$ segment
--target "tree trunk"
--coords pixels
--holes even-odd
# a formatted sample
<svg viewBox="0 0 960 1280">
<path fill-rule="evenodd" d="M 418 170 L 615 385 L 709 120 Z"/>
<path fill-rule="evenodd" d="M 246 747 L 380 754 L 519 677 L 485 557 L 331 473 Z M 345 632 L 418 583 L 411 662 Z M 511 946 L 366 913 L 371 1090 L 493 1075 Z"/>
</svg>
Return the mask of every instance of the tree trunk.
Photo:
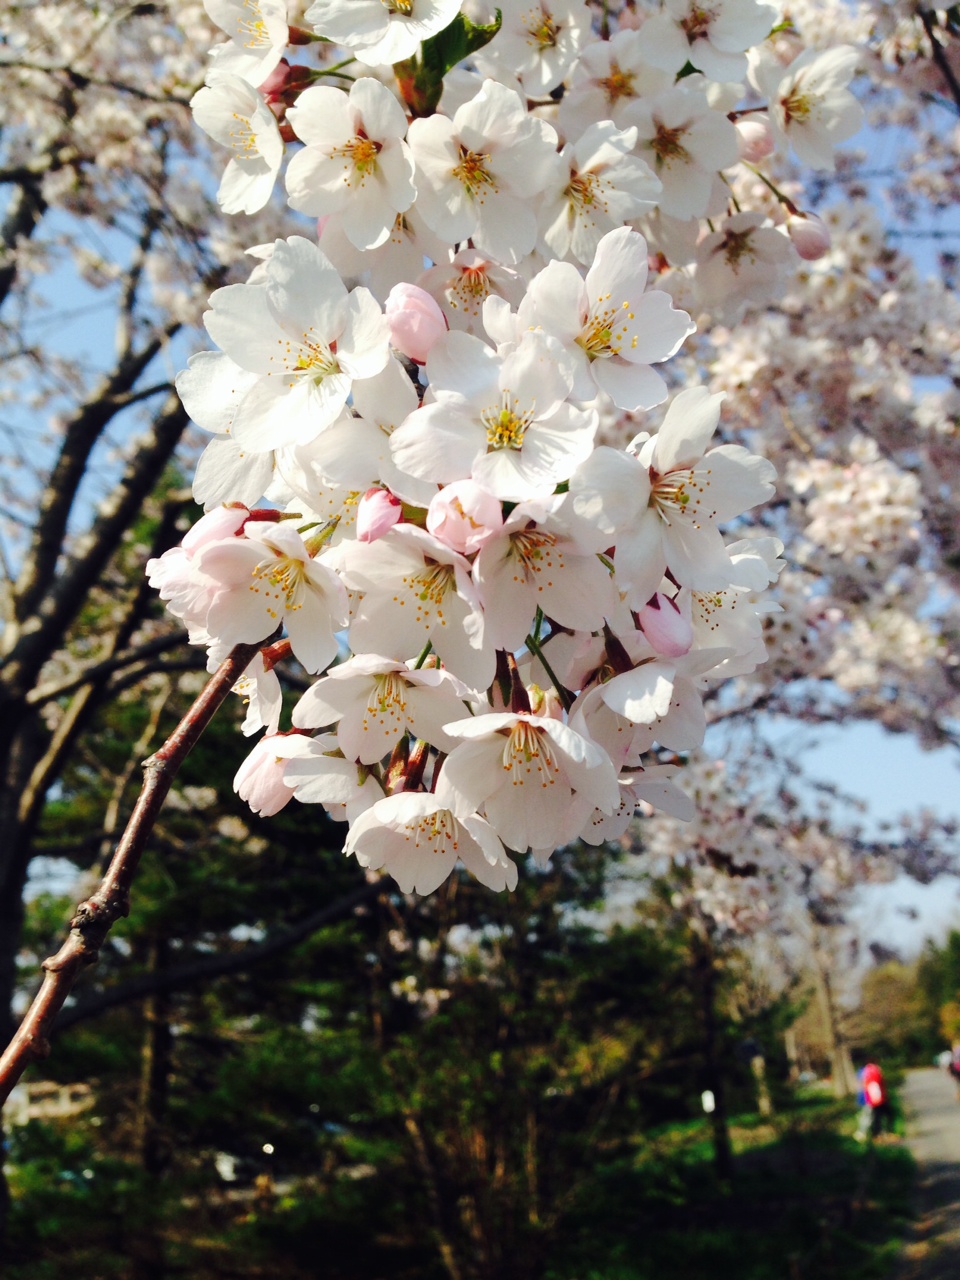
<svg viewBox="0 0 960 1280">
<path fill-rule="evenodd" d="M 721 1182 L 728 1184 L 732 1182 L 734 1171 L 733 1153 L 729 1130 L 729 1117 L 726 1085 L 718 1034 L 716 1004 L 717 975 L 712 945 L 708 937 L 695 932 L 694 955 L 694 973 L 702 1020 L 705 1087 L 714 1095 L 714 1108 L 710 1115 L 713 1137 L 715 1169 Z"/>
</svg>

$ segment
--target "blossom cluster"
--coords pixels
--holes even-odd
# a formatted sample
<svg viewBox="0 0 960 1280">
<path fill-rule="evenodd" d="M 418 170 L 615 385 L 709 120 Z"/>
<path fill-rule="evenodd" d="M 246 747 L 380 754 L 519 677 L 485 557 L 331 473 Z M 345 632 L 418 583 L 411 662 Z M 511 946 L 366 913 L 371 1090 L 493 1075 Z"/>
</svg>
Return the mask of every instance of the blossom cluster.
<svg viewBox="0 0 960 1280">
<path fill-rule="evenodd" d="M 728 319 L 772 296 L 791 261 L 827 252 L 826 229 L 780 191 L 773 212 L 746 210 L 731 194 L 731 173 L 789 147 L 805 166 L 831 169 L 834 147 L 860 127 L 860 109 L 848 86 L 858 58 L 850 47 L 807 51 L 783 66 L 766 41 L 780 13 L 762 0 L 670 1 L 640 24 L 636 8 L 624 9 L 615 33 L 580 0 L 504 4 L 497 16 L 461 13 L 458 0 L 316 0 L 294 27 L 284 0 L 205 0 L 209 15 L 227 35 L 193 104 L 197 124 L 233 151 L 219 191 L 224 211 L 255 213 L 267 205 L 283 165 L 288 205 L 317 229 L 256 247 L 249 280 L 214 292 L 204 324 L 217 349 L 197 354 L 176 384 L 191 418 L 210 435 L 193 488 L 207 512 L 178 547 L 148 565 L 151 583 L 215 664 L 237 643 L 271 641 L 237 686 L 248 703 L 244 732 L 267 731 L 238 773 L 235 786 L 255 811 L 268 816 L 296 797 L 350 823 L 345 849 L 370 870 L 385 868 L 405 891 L 433 891 L 459 862 L 495 890 L 516 884 L 516 857 L 529 851 L 541 865 L 565 842 L 618 839 L 643 803 L 689 820 L 695 807 L 674 781 L 682 754 L 704 741 L 703 690 L 764 661 L 763 620 L 775 607 L 762 595 L 782 566 L 774 536 L 725 541 L 720 527 L 773 496 L 774 466 L 740 444 L 714 443 L 724 397 L 692 384 L 674 395 L 660 370 L 697 328 L 677 302 L 681 286 Z M 276 662 L 289 652 L 317 680 L 301 697 L 285 730 Z M 601 442 L 601 425 L 669 402 L 658 428 L 620 446 Z M 322 51 L 317 68 L 289 63 L 291 50 Z"/>
</svg>

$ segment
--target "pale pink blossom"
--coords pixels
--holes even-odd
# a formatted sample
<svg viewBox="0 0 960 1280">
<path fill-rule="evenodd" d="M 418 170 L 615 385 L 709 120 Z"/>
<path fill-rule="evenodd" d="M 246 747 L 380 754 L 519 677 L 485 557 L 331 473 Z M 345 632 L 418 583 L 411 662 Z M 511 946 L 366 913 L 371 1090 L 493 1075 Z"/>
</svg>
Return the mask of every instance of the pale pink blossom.
<svg viewBox="0 0 960 1280">
<path fill-rule="evenodd" d="M 385 302 L 384 311 L 390 327 L 391 341 L 394 348 L 420 365 L 424 365 L 433 346 L 447 331 L 449 326 L 436 300 L 424 289 L 412 284 L 400 283 L 392 289 Z"/>
<path fill-rule="evenodd" d="M 432 499 L 427 511 L 426 524 L 428 531 L 449 547 L 465 556 L 472 555 L 502 528 L 503 520 L 501 503 L 472 480 L 463 479 L 444 486 Z"/>
<path fill-rule="evenodd" d="M 694 638 L 692 625 L 672 598 L 657 591 L 638 613 L 637 618 L 638 625 L 654 649 L 662 656 L 670 658 L 681 657 L 690 651 Z"/>
<path fill-rule="evenodd" d="M 374 542 L 390 530 L 401 518 L 403 509 L 402 502 L 395 495 L 381 488 L 371 488 L 362 497 L 358 505 L 356 520 L 356 537 L 361 542 Z"/>
<path fill-rule="evenodd" d="M 372 870 L 383 868 L 395 879 L 403 892 L 431 893 L 445 881 L 459 861 L 482 883 L 495 890 L 516 888 L 518 875 L 516 866 L 508 857 L 494 829 L 476 814 L 454 813 L 436 795 L 401 793 L 381 800 L 354 822 L 343 851 L 356 857 L 360 865 Z"/>
<path fill-rule="evenodd" d="M 288 761 L 284 755 L 278 754 L 277 747 L 284 743 L 285 735 L 265 736 L 253 748 L 238 770 L 233 782 L 234 789 L 241 798 L 247 802 L 253 812 L 264 817 L 270 817 L 281 811 L 293 797 L 294 789 L 284 781 L 284 770 Z"/>
<path fill-rule="evenodd" d="M 815 261 L 825 256 L 831 249 L 831 235 L 828 227 L 816 214 L 810 213 L 790 215 L 786 224 L 789 237 L 801 258 L 808 261 Z"/>
</svg>

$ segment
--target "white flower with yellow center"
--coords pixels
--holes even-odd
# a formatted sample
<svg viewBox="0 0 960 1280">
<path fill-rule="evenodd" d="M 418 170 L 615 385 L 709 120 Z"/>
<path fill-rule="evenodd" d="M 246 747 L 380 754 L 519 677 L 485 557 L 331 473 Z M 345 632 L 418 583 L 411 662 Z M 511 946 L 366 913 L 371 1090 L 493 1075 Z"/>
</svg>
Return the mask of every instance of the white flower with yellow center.
<svg viewBox="0 0 960 1280">
<path fill-rule="evenodd" d="M 670 87 L 675 80 L 671 74 L 652 67 L 644 60 L 644 36 L 639 30 L 622 30 L 615 33 L 610 40 L 594 41 L 585 46 L 568 79 L 566 91 L 560 103 L 558 116 L 560 129 L 567 137 L 575 137 L 590 124 L 608 120 L 623 129 L 626 108 L 637 99 L 652 96 Z"/>
<path fill-rule="evenodd" d="M 515 348 L 502 357 L 478 339 L 458 331 L 443 336 L 432 350 L 426 366 L 434 401 L 415 411 L 395 432 L 389 441 L 396 466 L 410 475 L 442 483 L 469 478 L 502 501 L 519 501 L 552 495 L 556 484 L 566 479 L 591 451 L 597 423 L 596 411 L 578 409 L 565 402 L 573 383 L 572 365 L 558 343 L 540 333 L 525 334 Z"/>
<path fill-rule="evenodd" d="M 498 34 L 477 60 L 480 65 L 495 74 L 503 71 L 518 78 L 529 96 L 541 96 L 549 93 L 563 82 L 581 50 L 591 37 L 591 11 L 582 0 L 507 0 L 501 5 L 502 25 Z"/>
<path fill-rule="evenodd" d="M 428 641 L 449 671 L 472 689 L 485 689 L 493 682 L 496 654 L 485 633 L 485 621 L 467 560 L 425 531 L 404 523 L 372 543 L 343 543 L 337 550 L 337 565 L 347 588 L 363 594 L 351 626 L 350 643 L 355 653 L 373 654 L 402 661 L 423 651 Z"/>
<path fill-rule="evenodd" d="M 678 72 L 689 62 L 709 79 L 717 83 L 739 83 L 747 74 L 746 50 L 765 41 L 778 18 L 779 7 L 759 0 L 664 0 L 664 8 L 644 22 L 643 33 L 644 56 L 651 64 L 671 73 Z"/>
<path fill-rule="evenodd" d="M 253 86 L 259 86 L 279 64 L 288 41 L 288 26 L 285 0 L 204 0 L 204 8 L 209 16 L 230 38 L 228 42 L 215 46 L 211 52 L 217 72 L 225 72 L 241 77 Z"/>
<path fill-rule="evenodd" d="M 552 262 L 533 279 L 517 314 L 520 329 L 539 329 L 557 340 L 573 362 L 575 375 L 572 397 L 584 401 L 595 399 L 598 388 L 607 393 L 618 407 L 631 411 L 654 406 L 667 398 L 666 382 L 649 366 L 670 358 L 695 327 L 688 313 L 675 309 L 670 295 L 660 290 L 645 291 L 648 275 L 647 243 L 642 236 L 628 228 L 620 228 L 602 237 L 592 266 L 584 279 L 572 264 Z"/>
<path fill-rule="evenodd" d="M 718 424 L 723 395 L 711 395 L 701 386 L 681 391 L 672 402 L 660 429 L 652 438 L 638 438 L 630 448 L 637 451 L 638 463 L 649 471 L 649 503 L 636 524 L 617 537 L 618 571 L 623 560 L 625 576 L 635 584 L 635 601 L 641 605 L 656 590 L 667 567 L 678 583 L 701 591 L 727 587 L 731 581 L 731 564 L 718 525 L 773 497 L 776 472 L 771 462 L 737 445 L 725 445 L 706 450 Z"/>
<path fill-rule="evenodd" d="M 702 306 L 730 323 L 738 319 L 748 306 L 766 304 L 778 296 L 787 266 L 797 260 L 790 239 L 758 213 L 739 212 L 724 220 L 717 229 L 698 243 L 695 276 L 696 291 Z"/>
<path fill-rule="evenodd" d="M 221 586 L 208 611 L 207 628 L 214 639 L 228 645 L 266 640 L 280 625 L 286 628 L 295 656 L 309 672 L 319 671 L 337 655 L 336 631 L 347 623 L 348 607 L 345 590 L 334 572 L 313 558 L 299 533 L 289 525 L 263 521 L 247 521 L 242 536 L 207 545 L 197 558 L 199 571 Z"/>
<path fill-rule="evenodd" d="M 726 115 L 712 108 L 704 91 L 687 87 L 682 83 L 655 96 L 635 101 L 623 113 L 621 127 L 635 126 L 638 132 L 637 153 L 647 161 L 664 186 L 657 205 L 662 213 L 680 220 L 706 216 L 719 171 L 736 164 L 740 158 L 736 129 Z"/>
<path fill-rule="evenodd" d="M 306 443 L 336 421 L 348 398 L 354 379 L 371 378 L 384 368 L 389 357 L 389 326 L 378 305 L 368 290 L 360 288 L 348 293 L 336 270 L 315 245 L 300 236 L 277 242 L 259 285 L 231 285 L 216 291 L 204 320 L 209 335 L 239 368 L 259 375 L 237 405 L 232 422 L 232 437 L 237 444 L 255 453 Z"/>
<path fill-rule="evenodd" d="M 834 149 L 863 128 L 865 117 L 863 109 L 847 86 L 863 60 L 861 52 L 853 46 L 840 46 L 824 51 L 806 50 L 786 70 L 772 58 L 763 55 L 754 57 L 753 77 L 760 92 L 768 96 L 770 125 L 779 145 L 784 148 L 791 146 L 801 161 L 815 169 L 831 171 L 835 169 Z"/>
<path fill-rule="evenodd" d="M 372 66 L 394 64 L 415 55 L 422 43 L 449 26 L 460 10 L 460 0 L 316 0 L 305 13 L 305 20 L 318 35 L 351 51 L 361 63 Z"/>
<path fill-rule="evenodd" d="M 417 167 L 417 208 L 429 228 L 446 243 L 457 244 L 471 239 L 475 248 L 506 265 L 515 265 L 535 247 L 537 232 L 533 201 L 548 181 L 556 158 L 557 135 L 550 125 L 529 113 L 517 93 L 491 80 L 485 80 L 479 94 L 457 109 L 452 119 L 440 115 L 414 120 L 407 134 Z"/>
<path fill-rule="evenodd" d="M 630 154 L 636 140 L 636 130 L 618 130 L 609 120 L 589 127 L 577 142 L 564 148 L 559 160 L 558 172 L 544 192 L 540 213 L 541 247 L 547 255 L 588 264 L 592 263 L 602 236 L 655 207 L 662 185 L 644 160 Z"/>
<path fill-rule="evenodd" d="M 293 713 L 293 725 L 298 728 L 316 728 L 336 724 L 337 741 L 346 758 L 370 765 L 380 760 L 392 750 L 405 732 L 447 753 L 456 745 L 444 732 L 442 725 L 463 713 L 463 700 L 469 698 L 470 690 L 448 672 L 438 668 L 411 669 L 407 664 L 372 654 L 360 654 L 336 666 L 302 696 Z"/>
<path fill-rule="evenodd" d="M 495 890 L 516 888 L 518 872 L 491 826 L 476 814 L 455 814 L 433 794 L 401 793 L 381 800 L 353 823 L 344 848 L 345 853 L 355 856 L 362 867 L 374 870 L 383 868 L 395 879 L 403 892 L 430 893 L 445 881 L 459 861 L 483 884 Z"/>
<path fill-rule="evenodd" d="M 513 306 L 518 305 L 524 293 L 524 281 L 516 271 L 503 266 L 474 249 L 461 249 L 449 262 L 437 263 L 420 276 L 416 283 L 434 297 L 440 306 L 451 329 L 462 330 L 477 336 L 483 336 L 483 308 L 487 297 L 500 297 Z"/>
<path fill-rule="evenodd" d="M 283 159 L 284 147 L 276 120 L 255 88 L 239 76 L 217 71 L 210 74 L 208 84 L 192 97 L 191 106 L 196 123 L 213 139 L 233 152 L 220 184 L 217 201 L 226 214 L 256 213 L 268 203 Z"/>
<path fill-rule="evenodd" d="M 389 240 L 397 215 L 409 209 L 415 197 L 413 160 L 403 139 L 407 128 L 406 116 L 396 98 L 379 81 L 367 76 L 355 80 L 348 95 L 339 89 L 319 85 L 304 90 L 286 116 L 305 148 L 291 158 L 286 175 L 288 199 L 292 209 L 314 216 L 341 215 L 340 224 L 349 241 L 360 251 L 375 248 Z"/>
<path fill-rule="evenodd" d="M 494 643 L 500 648 L 512 651 L 521 647 L 532 628 L 538 607 L 557 624 L 575 631 L 597 631 L 614 607 L 616 597 L 610 572 L 597 556 L 588 552 L 541 517 L 536 507 L 519 505 L 500 529 L 491 535 L 481 549 L 473 570 Z"/>
<path fill-rule="evenodd" d="M 552 850 L 569 837 L 570 812 L 575 795 L 592 808 L 611 814 L 620 807 L 620 797 L 616 774 L 607 753 L 579 733 L 557 720 L 525 714 L 501 713 L 478 716 L 446 725 L 447 732 L 461 743 L 445 762 L 436 790 L 438 799 L 448 804 L 456 813 L 481 810 L 506 846 L 520 853 L 527 849 Z"/>
</svg>

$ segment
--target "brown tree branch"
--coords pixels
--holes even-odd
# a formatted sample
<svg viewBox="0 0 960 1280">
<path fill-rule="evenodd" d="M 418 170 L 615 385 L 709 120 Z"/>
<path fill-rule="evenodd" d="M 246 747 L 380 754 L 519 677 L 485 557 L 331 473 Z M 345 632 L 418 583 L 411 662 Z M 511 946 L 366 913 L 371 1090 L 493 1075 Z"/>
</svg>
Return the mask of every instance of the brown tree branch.
<svg viewBox="0 0 960 1280">
<path fill-rule="evenodd" d="M 179 647 L 186 645 L 188 637 L 186 631 L 178 630 L 167 635 L 161 636 L 132 649 L 127 649 L 103 659 L 60 681 L 50 681 L 29 691 L 25 699 L 29 705 L 38 705 L 54 700 L 74 691 L 81 686 L 100 679 L 126 667 L 130 667 Z"/>
<path fill-rule="evenodd" d="M 157 417 L 146 436 L 139 440 L 126 471 L 89 531 L 78 542 L 76 549 L 54 582 L 47 582 L 45 592 L 36 605 L 36 613 L 24 620 L 3 669 L 4 682 L 15 689 L 29 688 L 43 664 L 54 650 L 99 576 L 172 455 L 187 425 L 187 415 L 176 398 L 172 396 L 165 408 Z"/>
<path fill-rule="evenodd" d="M 955 74 L 944 49 L 936 34 L 936 16 L 934 12 L 920 9 L 919 16 L 930 44 L 933 59 L 944 78 L 954 99 L 958 111 L 960 111 L 960 82 Z"/>
<path fill-rule="evenodd" d="M 177 772 L 233 686 L 262 645 L 258 644 L 236 645 L 166 742 L 144 764 L 145 781 L 136 805 L 101 884 L 92 896 L 79 904 L 68 937 L 56 955 L 43 961 L 44 980 L 18 1030 L 0 1059 L 0 1107 L 4 1103 L 29 1063 L 46 1057 L 49 1052 L 48 1034 L 81 970 L 97 961 L 102 944 L 114 923 L 129 912 L 129 894 L 144 848 Z"/>
</svg>

